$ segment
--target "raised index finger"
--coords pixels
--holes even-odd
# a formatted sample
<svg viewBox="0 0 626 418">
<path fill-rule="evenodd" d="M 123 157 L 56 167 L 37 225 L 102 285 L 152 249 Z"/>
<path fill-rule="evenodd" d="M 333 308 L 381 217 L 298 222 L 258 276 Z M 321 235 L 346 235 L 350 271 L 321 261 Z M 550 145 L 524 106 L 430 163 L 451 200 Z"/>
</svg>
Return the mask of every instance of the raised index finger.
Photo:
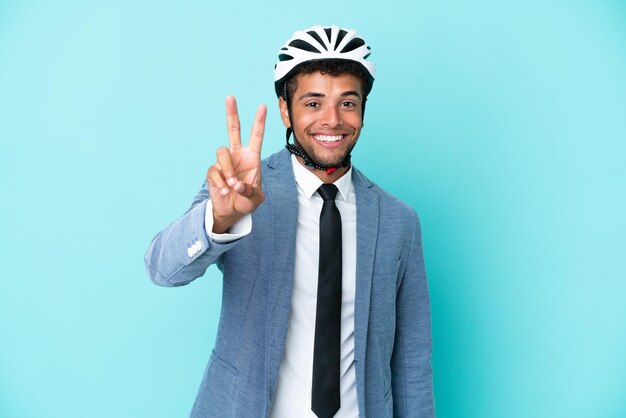
<svg viewBox="0 0 626 418">
<path fill-rule="evenodd" d="M 226 96 L 226 110 L 227 128 L 228 134 L 230 141 L 230 146 L 231 150 L 241 148 L 240 123 L 237 109 L 236 100 L 234 96 Z"/>
<path fill-rule="evenodd" d="M 257 111 L 251 134 L 250 141 L 248 147 L 251 150 L 260 154 L 264 133 L 265 123 L 267 111 L 266 105 L 260 105 Z"/>
</svg>

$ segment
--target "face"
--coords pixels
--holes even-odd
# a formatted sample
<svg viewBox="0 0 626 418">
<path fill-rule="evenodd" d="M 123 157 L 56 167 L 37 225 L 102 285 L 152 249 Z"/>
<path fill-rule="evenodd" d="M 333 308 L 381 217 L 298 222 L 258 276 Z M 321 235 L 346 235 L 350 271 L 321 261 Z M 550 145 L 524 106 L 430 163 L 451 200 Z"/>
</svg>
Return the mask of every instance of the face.
<svg viewBox="0 0 626 418">
<path fill-rule="evenodd" d="M 350 74 L 336 76 L 316 72 L 309 74 L 302 74 L 298 76 L 296 89 L 291 100 L 291 106 L 293 126 L 291 126 L 286 102 L 281 98 L 279 102 L 282 120 L 286 127 L 291 127 L 300 145 L 313 161 L 320 166 L 334 167 L 339 165 L 350 153 L 357 141 L 362 127 L 362 89 L 360 79 Z M 317 175 L 324 180 L 328 180 L 325 173 L 319 169 Z M 342 167 L 336 171 L 339 176 L 347 171 L 348 167 Z M 334 175 L 332 181 L 338 177 Z"/>
</svg>

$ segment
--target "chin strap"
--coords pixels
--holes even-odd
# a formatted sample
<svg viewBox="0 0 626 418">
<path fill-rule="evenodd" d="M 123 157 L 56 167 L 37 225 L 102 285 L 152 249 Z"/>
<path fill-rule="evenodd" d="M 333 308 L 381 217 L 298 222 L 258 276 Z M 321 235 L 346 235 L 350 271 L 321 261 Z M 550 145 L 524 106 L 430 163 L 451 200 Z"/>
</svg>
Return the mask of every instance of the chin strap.
<svg viewBox="0 0 626 418">
<path fill-rule="evenodd" d="M 349 166 L 351 159 L 349 154 L 338 166 L 332 167 L 327 167 L 321 166 L 313 162 L 299 144 L 294 134 L 294 144 L 290 144 L 289 141 L 292 132 L 292 128 L 287 128 L 286 133 L 286 149 L 293 154 L 302 158 L 305 166 L 311 169 L 317 169 L 326 171 L 326 175 L 332 175 L 340 168 Z"/>
</svg>

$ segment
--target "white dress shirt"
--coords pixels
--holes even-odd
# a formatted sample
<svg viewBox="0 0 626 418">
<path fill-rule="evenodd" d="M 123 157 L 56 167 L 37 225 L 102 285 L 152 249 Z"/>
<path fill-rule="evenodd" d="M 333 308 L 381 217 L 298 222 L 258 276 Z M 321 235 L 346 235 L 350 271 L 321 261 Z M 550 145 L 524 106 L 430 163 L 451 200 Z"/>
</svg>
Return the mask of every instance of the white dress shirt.
<svg viewBox="0 0 626 418">
<path fill-rule="evenodd" d="M 290 317 L 284 355 L 281 363 L 276 390 L 270 413 L 270 418 L 316 418 L 311 409 L 311 398 L 318 273 L 319 249 L 319 219 L 323 201 L 316 191 L 323 183 L 318 177 L 297 161 L 296 157 L 292 155 L 292 163 L 298 191 L 298 223 L 296 233 L 295 269 Z M 348 172 L 334 182 L 339 191 L 336 198 L 336 205 L 342 217 L 342 296 L 341 319 L 340 406 L 335 418 L 358 418 L 358 411 L 354 357 L 354 315 L 356 272 L 356 200 L 351 180 L 352 168 Z M 246 216 L 231 227 L 228 234 L 212 234 L 212 207 L 209 200 L 206 211 L 205 226 L 208 235 L 216 242 L 225 243 L 244 236 L 251 231 L 251 216 Z"/>
</svg>

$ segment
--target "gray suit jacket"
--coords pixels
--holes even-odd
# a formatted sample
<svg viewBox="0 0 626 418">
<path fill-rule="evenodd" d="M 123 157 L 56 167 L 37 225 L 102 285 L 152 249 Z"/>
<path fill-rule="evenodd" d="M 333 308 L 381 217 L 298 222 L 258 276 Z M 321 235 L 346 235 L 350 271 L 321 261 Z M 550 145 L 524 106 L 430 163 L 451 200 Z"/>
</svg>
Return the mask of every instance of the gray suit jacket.
<svg viewBox="0 0 626 418">
<path fill-rule="evenodd" d="M 208 266 L 215 262 L 223 273 L 223 298 L 216 342 L 191 413 L 191 417 L 265 417 L 269 413 L 284 350 L 290 312 L 294 269 L 297 216 L 297 190 L 289 153 L 283 149 L 262 162 L 262 185 L 266 198 L 252 215 L 252 230 L 250 234 L 232 243 L 220 244 L 211 241 L 204 230 L 204 216 L 208 192 L 205 185 L 186 214 L 168 226 L 153 239 L 145 258 L 148 274 L 156 284 L 167 286 L 184 285 L 203 275 Z M 414 210 L 382 190 L 354 168 L 353 179 L 357 208 L 357 252 L 355 318 L 355 365 L 359 413 L 361 417 L 434 417 L 432 382 L 430 311 L 428 290 L 423 261 L 419 221 Z"/>
</svg>

